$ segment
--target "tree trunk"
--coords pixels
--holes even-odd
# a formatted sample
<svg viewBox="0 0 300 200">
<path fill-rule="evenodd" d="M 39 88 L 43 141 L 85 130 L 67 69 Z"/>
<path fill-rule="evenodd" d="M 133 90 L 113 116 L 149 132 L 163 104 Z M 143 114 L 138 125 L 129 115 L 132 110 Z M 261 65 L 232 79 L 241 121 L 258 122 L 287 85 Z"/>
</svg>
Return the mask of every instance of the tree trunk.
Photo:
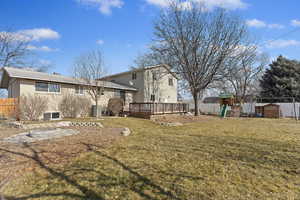
<svg viewBox="0 0 300 200">
<path fill-rule="evenodd" d="M 195 92 L 193 95 L 195 110 L 195 111 L 194 115 L 197 116 L 199 115 L 198 102 L 198 94 Z"/>
<path fill-rule="evenodd" d="M 100 117 L 99 116 L 98 109 L 98 97 L 97 95 L 95 99 L 96 107 L 96 118 Z"/>
</svg>

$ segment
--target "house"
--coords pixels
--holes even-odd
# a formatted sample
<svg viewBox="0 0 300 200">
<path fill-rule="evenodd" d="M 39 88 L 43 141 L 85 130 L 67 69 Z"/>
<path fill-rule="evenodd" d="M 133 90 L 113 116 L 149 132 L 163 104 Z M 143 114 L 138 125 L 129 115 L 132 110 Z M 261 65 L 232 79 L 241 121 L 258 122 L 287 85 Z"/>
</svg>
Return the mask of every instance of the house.
<svg viewBox="0 0 300 200">
<path fill-rule="evenodd" d="M 125 103 L 124 110 L 129 110 L 129 104 L 133 102 L 166 102 L 177 103 L 177 80 L 173 74 L 164 66 L 155 66 L 142 69 L 136 69 L 129 71 L 105 77 L 100 80 L 96 80 L 93 86 L 98 87 L 104 87 L 104 91 L 101 94 L 98 105 L 105 111 L 110 98 L 117 97 L 122 98 Z M 58 118 L 62 117 L 59 110 L 59 105 L 65 95 L 70 94 L 88 97 L 94 106 L 96 104 L 88 93 L 88 85 L 83 81 L 77 79 L 56 74 L 51 74 L 10 67 L 4 67 L 0 84 L 0 89 L 7 89 L 8 93 L 8 98 L 18 98 L 24 95 L 39 95 L 47 97 L 48 101 L 48 107 L 46 113 Z"/>
<path fill-rule="evenodd" d="M 175 74 L 171 72 L 168 66 L 164 65 L 156 65 L 158 66 L 153 66 L 142 68 L 135 69 L 128 71 L 108 76 L 104 77 L 98 80 L 103 80 L 119 84 L 132 86 L 137 89 L 137 92 L 133 94 L 133 102 L 149 102 L 172 103 L 177 103 L 178 100 L 177 95 L 177 78 Z"/>
</svg>

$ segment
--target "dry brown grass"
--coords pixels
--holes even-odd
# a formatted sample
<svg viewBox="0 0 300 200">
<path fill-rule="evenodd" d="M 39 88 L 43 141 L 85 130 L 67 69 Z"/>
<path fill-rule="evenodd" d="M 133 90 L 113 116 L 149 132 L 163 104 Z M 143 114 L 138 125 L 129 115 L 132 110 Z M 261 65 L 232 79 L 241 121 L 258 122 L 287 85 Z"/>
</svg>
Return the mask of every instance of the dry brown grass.
<svg viewBox="0 0 300 200">
<path fill-rule="evenodd" d="M 24 180 L 15 180 L 4 190 L 9 199 L 151 199 L 185 199 L 189 200 L 212 199 L 300 199 L 300 124 L 292 120 L 250 119 L 238 119 L 210 120 L 194 123 L 189 123 L 179 127 L 163 127 L 148 120 L 128 118 L 126 119 L 106 119 L 103 123 L 109 127 L 128 127 L 133 130 L 133 134 L 127 138 L 119 141 L 112 146 L 104 148 L 96 144 L 92 144 L 88 141 L 82 141 L 91 152 L 82 154 L 64 166 L 51 165 L 39 163 L 40 169 L 28 174 Z"/>
</svg>

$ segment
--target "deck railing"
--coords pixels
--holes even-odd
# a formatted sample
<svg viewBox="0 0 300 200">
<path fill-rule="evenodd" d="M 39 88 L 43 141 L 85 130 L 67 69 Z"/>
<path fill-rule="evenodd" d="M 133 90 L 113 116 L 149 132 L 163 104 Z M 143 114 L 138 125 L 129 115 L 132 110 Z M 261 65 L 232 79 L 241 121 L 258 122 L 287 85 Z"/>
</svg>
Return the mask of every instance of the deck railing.
<svg viewBox="0 0 300 200">
<path fill-rule="evenodd" d="M 138 114 L 151 115 L 166 114 L 181 113 L 185 113 L 189 111 L 189 105 L 184 103 L 154 103 L 151 102 L 147 103 L 130 103 L 129 108 L 130 113 L 133 114 Z"/>
</svg>

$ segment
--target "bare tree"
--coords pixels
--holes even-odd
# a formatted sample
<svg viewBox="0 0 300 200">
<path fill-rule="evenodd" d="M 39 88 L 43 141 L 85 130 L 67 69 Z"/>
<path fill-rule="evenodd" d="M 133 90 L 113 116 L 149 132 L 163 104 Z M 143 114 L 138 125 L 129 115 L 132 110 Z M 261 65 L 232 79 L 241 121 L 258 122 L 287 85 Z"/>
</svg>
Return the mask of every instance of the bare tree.
<svg viewBox="0 0 300 200">
<path fill-rule="evenodd" d="M 145 87 L 144 89 L 146 101 L 150 102 L 153 101 L 161 101 L 160 97 L 163 89 L 161 86 L 164 77 L 171 73 L 165 68 L 169 67 L 167 65 L 163 65 L 161 61 L 159 61 L 159 57 L 155 55 L 151 52 L 147 52 L 147 53 L 140 55 L 136 58 L 134 62 L 136 64 L 131 68 L 134 69 L 145 69 Z M 154 95 L 155 99 L 150 97 Z"/>
<path fill-rule="evenodd" d="M 208 13 L 203 6 L 198 3 L 190 3 L 189 6 L 182 6 L 187 5 L 176 1 L 170 4 L 168 8 L 162 12 L 155 24 L 155 38 L 154 43 L 151 49 L 157 54 L 160 54 L 162 58 L 166 58 L 171 59 L 169 64 L 175 72 L 179 75 L 182 80 L 186 81 L 189 89 L 193 97 L 195 105 L 195 115 L 198 115 L 198 98 L 200 93 L 207 88 L 209 84 L 219 77 L 225 62 L 227 58 L 242 41 L 246 33 L 246 27 L 242 21 L 238 18 L 221 9 L 216 9 Z"/>
<path fill-rule="evenodd" d="M 24 66 L 25 64 L 25 60 L 26 60 L 28 56 L 30 51 L 28 50 L 29 40 L 24 38 L 19 34 L 15 33 L 11 31 L 2 31 L 4 32 L 0 32 L 0 66 Z"/>
<path fill-rule="evenodd" d="M 47 70 L 50 66 L 49 64 L 41 63 L 28 48 L 29 45 L 31 40 L 23 35 L 19 33 L 14 32 L 10 30 L 8 30 L 0 32 L 0 68 L 8 66 L 20 68 L 26 68 L 37 71 L 47 71 Z M 4 90 L 0 89 L 0 97 L 5 97 L 8 95 L 7 94 Z M 1 79 L 1 73 L 0 75 L 0 81 Z"/>
<path fill-rule="evenodd" d="M 269 59 L 267 55 L 259 52 L 256 45 L 250 45 L 246 46 L 242 46 L 237 49 L 237 52 L 232 55 L 230 59 L 228 59 L 227 66 L 224 73 L 225 76 L 219 86 L 223 87 L 226 86 L 226 89 L 233 91 L 237 99 L 242 103 L 245 101 L 246 95 L 254 95 L 259 93 L 259 80 L 264 69 L 268 63 Z"/>
<path fill-rule="evenodd" d="M 98 109 L 98 105 L 101 95 L 104 91 L 105 83 L 105 81 L 96 81 L 96 79 L 99 79 L 106 75 L 106 70 L 104 66 L 103 58 L 102 54 L 100 50 L 94 50 L 87 53 L 83 54 L 76 59 L 74 65 L 74 76 L 80 81 L 82 81 L 85 86 L 88 93 L 94 101 L 96 105 L 96 114 L 97 118 L 99 116 Z"/>
</svg>

